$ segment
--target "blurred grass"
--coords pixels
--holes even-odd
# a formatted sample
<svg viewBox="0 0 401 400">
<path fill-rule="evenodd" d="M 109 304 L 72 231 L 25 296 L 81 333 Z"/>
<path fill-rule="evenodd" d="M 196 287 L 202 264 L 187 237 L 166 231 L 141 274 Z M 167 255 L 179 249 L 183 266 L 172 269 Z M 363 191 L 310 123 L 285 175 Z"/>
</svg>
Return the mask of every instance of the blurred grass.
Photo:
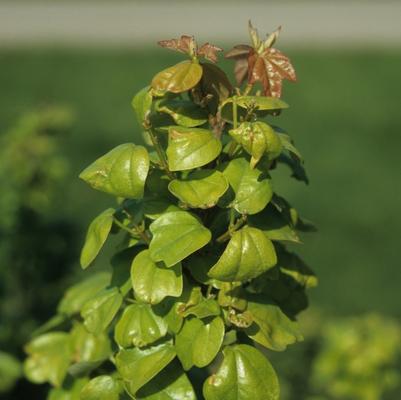
<svg viewBox="0 0 401 400">
<path fill-rule="evenodd" d="M 297 85 L 285 84 L 284 98 L 292 107 L 275 121 L 292 135 L 305 158 L 311 181 L 310 188 L 290 179 L 285 167 L 274 173 L 276 189 L 293 203 L 304 216 L 313 220 L 319 227 L 319 233 L 305 237 L 305 245 L 299 250 L 320 276 L 320 286 L 312 292 L 312 303 L 323 306 L 333 313 L 345 314 L 374 310 L 401 317 L 398 290 L 401 277 L 398 254 L 401 220 L 399 209 L 401 193 L 399 186 L 399 151 L 401 144 L 401 117 L 399 111 L 401 96 L 401 82 L 399 78 L 401 67 L 401 51 L 342 52 L 338 51 L 287 51 L 297 69 L 299 80 Z M 92 191 L 76 178 L 79 171 L 101 154 L 119 143 L 138 140 L 138 128 L 129 104 L 133 94 L 147 83 L 158 70 L 181 59 L 174 54 L 160 49 L 153 52 L 142 50 L 37 50 L 1 50 L 0 55 L 0 133 L 12 124 L 20 113 L 42 104 L 71 104 L 76 111 L 78 121 L 70 136 L 64 138 L 64 149 L 73 166 L 71 179 L 65 188 L 62 202 L 56 205 L 55 210 L 79 221 L 83 238 L 88 221 L 113 201 L 108 196 Z M 223 63 L 231 70 L 231 64 Z"/>
</svg>

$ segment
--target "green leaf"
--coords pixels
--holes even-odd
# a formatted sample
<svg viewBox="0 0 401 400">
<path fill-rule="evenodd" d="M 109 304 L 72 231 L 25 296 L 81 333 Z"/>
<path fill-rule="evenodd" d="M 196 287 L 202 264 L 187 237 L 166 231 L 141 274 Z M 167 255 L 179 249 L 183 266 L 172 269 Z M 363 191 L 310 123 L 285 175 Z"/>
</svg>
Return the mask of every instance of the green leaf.
<svg viewBox="0 0 401 400">
<path fill-rule="evenodd" d="M 85 384 L 88 382 L 88 378 L 85 377 L 80 379 L 75 379 L 74 381 L 65 383 L 62 388 L 55 388 L 50 391 L 47 400 L 80 400 L 80 393 Z"/>
<path fill-rule="evenodd" d="M 188 101 L 180 100 L 171 100 L 161 103 L 158 108 L 157 111 L 165 113 L 171 116 L 176 124 L 181 126 L 188 127 L 194 127 L 202 125 L 207 122 L 207 114 L 204 110 L 193 103 Z"/>
<path fill-rule="evenodd" d="M 178 361 L 173 361 L 166 367 L 155 377 L 138 391 L 135 398 L 139 400 L 196 400 L 196 395 L 189 380 Z"/>
<path fill-rule="evenodd" d="M 87 302 L 86 302 L 81 311 L 81 315 L 84 320 L 84 325 L 89 332 L 97 335 L 106 329 L 115 316 L 123 302 L 123 298 L 117 287 L 114 287 L 109 289 L 105 289 Z"/>
<path fill-rule="evenodd" d="M 240 311 L 245 311 L 247 307 L 247 302 L 245 293 L 242 284 L 234 284 L 226 282 L 222 284 L 221 288 L 218 293 L 218 303 L 223 307 L 228 307 L 233 308 Z"/>
<path fill-rule="evenodd" d="M 292 278 L 303 287 L 308 288 L 312 288 L 318 286 L 318 280 L 314 272 L 310 268 L 300 257 L 293 253 L 287 251 L 283 249 L 281 249 L 278 254 L 278 265 L 282 273 Z"/>
<path fill-rule="evenodd" d="M 275 207 L 270 203 L 263 211 L 248 218 L 248 224 L 261 230 L 262 230 L 269 239 L 275 241 L 285 241 L 297 243 L 301 243 L 300 239 L 296 231 L 293 227 L 291 221 L 288 221 L 286 217 Z"/>
<path fill-rule="evenodd" d="M 187 304 L 184 310 L 180 313 L 185 317 L 191 315 L 193 315 L 199 318 L 203 318 L 220 315 L 221 312 L 220 307 L 217 301 L 211 298 L 206 299 L 202 296 L 196 303 L 192 305 L 190 300 Z"/>
<path fill-rule="evenodd" d="M 150 113 L 153 99 L 150 91 L 150 87 L 148 86 L 139 91 L 134 97 L 132 101 L 132 106 L 136 115 L 138 123 L 142 126 L 142 124 Z"/>
<path fill-rule="evenodd" d="M 69 334 L 62 332 L 52 332 L 37 337 L 26 345 L 25 350 L 28 356 L 24 364 L 24 372 L 27 378 L 34 383 L 39 384 L 47 382 L 57 387 L 61 386 L 66 374 L 73 355 L 72 351 L 71 340 Z"/>
<path fill-rule="evenodd" d="M 165 336 L 167 332 L 167 322 L 162 318 L 156 315 L 149 304 L 136 303 L 126 307 L 122 316 L 115 327 L 115 341 L 123 348 L 134 346 L 143 347 L 148 345 Z"/>
<path fill-rule="evenodd" d="M 270 184 L 270 179 L 257 168 L 252 169 L 244 158 L 237 158 L 228 163 L 223 171 L 223 173 L 228 180 L 231 187 L 235 193 L 235 197 L 231 205 L 241 214 L 255 214 L 263 210 L 272 198 L 273 193 Z"/>
<path fill-rule="evenodd" d="M 186 179 L 182 180 L 176 179 L 170 182 L 169 187 L 170 192 L 178 198 L 182 202 L 190 207 L 197 208 L 209 208 L 214 206 L 222 195 L 226 192 L 229 186 L 226 178 L 221 172 L 206 169 L 196 171 L 189 175 Z"/>
<path fill-rule="evenodd" d="M 147 150 L 142 146 L 138 146 L 131 143 L 128 143 L 118 146 L 98 159 L 83 171 L 80 175 L 81 178 L 95 189 L 111 194 L 117 197 L 134 198 L 141 198 L 143 195 L 145 182 L 149 168 L 149 156 Z"/>
<path fill-rule="evenodd" d="M 189 370 L 194 365 L 200 368 L 202 368 L 210 364 L 216 356 L 222 344 L 224 337 L 225 329 L 223 320 L 219 317 L 215 317 L 212 321 L 207 323 L 197 318 L 193 318 L 185 321 L 182 329 L 176 336 L 175 348 L 176 348 L 177 355 L 185 370 Z"/>
<path fill-rule="evenodd" d="M 132 264 L 131 271 L 131 276 L 132 284 L 136 299 L 153 304 L 158 304 L 167 296 L 179 297 L 181 295 L 183 288 L 182 269 L 180 263 L 168 268 L 162 263 L 157 263 L 152 260 L 150 256 L 149 250 L 144 250 L 136 256 Z"/>
<path fill-rule="evenodd" d="M 278 351 L 282 351 L 286 349 L 287 345 L 293 344 L 297 341 L 302 341 L 303 337 L 299 330 L 297 322 L 290 320 L 281 310 L 277 305 L 267 303 L 248 301 L 248 310 L 251 314 L 254 322 L 250 327 L 245 330 L 248 336 L 258 343 L 272 350 Z"/>
<path fill-rule="evenodd" d="M 101 375 L 92 379 L 85 385 L 81 391 L 80 396 L 80 400 L 119 400 L 123 389 L 120 383 L 112 377 L 107 375 Z"/>
<path fill-rule="evenodd" d="M 5 393 L 12 389 L 15 384 L 20 377 L 21 379 L 22 373 L 22 365 L 19 360 L 12 355 L 4 352 L 0 350 L 0 393 Z"/>
<path fill-rule="evenodd" d="M 158 73 L 152 80 L 151 86 L 157 95 L 162 95 L 166 92 L 179 93 L 187 91 L 196 85 L 200 80 L 202 76 L 202 67 L 197 63 L 189 61 L 185 61 L 166 69 Z"/>
<path fill-rule="evenodd" d="M 70 316 L 79 312 L 85 303 L 100 291 L 110 284 L 110 274 L 105 272 L 99 272 L 71 287 L 66 291 L 58 306 L 58 313 L 65 314 Z"/>
<path fill-rule="evenodd" d="M 218 371 L 207 379 L 203 387 L 203 393 L 206 400 L 279 400 L 279 384 L 277 376 L 269 361 L 256 349 L 248 345 L 227 346 L 223 351 L 224 359 Z"/>
<path fill-rule="evenodd" d="M 288 104 L 278 98 L 274 97 L 256 96 L 236 96 L 235 98 L 238 108 L 238 117 L 247 115 L 245 110 L 252 110 L 258 114 L 265 115 L 266 111 L 277 110 L 288 108 Z M 234 98 L 232 97 L 226 100 L 221 106 L 221 115 L 223 119 L 229 122 L 233 122 L 233 106 Z"/>
<path fill-rule="evenodd" d="M 92 262 L 96 257 L 104 244 L 109 234 L 113 224 L 113 216 L 115 212 L 115 209 L 110 208 L 104 211 L 93 220 L 89 226 L 86 236 L 85 242 L 81 252 L 80 261 L 82 268 L 87 268 Z"/>
<path fill-rule="evenodd" d="M 184 211 L 177 211 L 164 214 L 152 223 L 150 227 L 153 237 L 149 247 L 151 257 L 155 262 L 162 261 L 169 267 L 173 266 L 188 256 L 206 245 L 211 239 L 211 232 L 201 224 L 198 219 L 188 212 Z"/>
<path fill-rule="evenodd" d="M 179 171 L 193 169 L 203 166 L 214 160 L 220 153 L 222 148 L 222 144 L 211 131 L 199 128 L 186 128 L 177 126 L 169 127 L 169 141 L 166 153 L 167 155 L 169 167 L 171 171 Z"/>
<path fill-rule="evenodd" d="M 244 281 L 252 279 L 276 265 L 277 259 L 273 244 L 259 229 L 246 226 L 234 233 L 227 246 L 224 252 L 218 261 L 209 272 L 209 276 L 218 280 L 231 282 L 236 281 Z"/>
<path fill-rule="evenodd" d="M 254 167 L 265 153 L 269 160 L 273 160 L 279 156 L 283 147 L 279 137 L 272 127 L 261 121 L 257 121 L 255 122 L 244 122 L 236 129 L 229 130 L 229 133 L 237 143 L 241 144 L 245 151 L 252 156 L 251 161 L 251 166 Z"/>
<path fill-rule="evenodd" d="M 123 378 L 125 380 L 131 394 L 133 395 L 142 387 L 161 371 L 175 358 L 176 354 L 173 345 L 169 343 L 162 343 L 162 344 L 144 349 L 135 348 L 127 350 L 121 350 L 116 356 L 116 365 L 117 369 Z"/>
<path fill-rule="evenodd" d="M 89 363 L 102 361 L 107 359 L 112 353 L 110 340 L 107 333 L 100 333 L 98 336 L 88 332 L 82 323 L 75 322 L 70 334 L 71 336 L 71 342 L 74 352 L 74 359 L 75 363 Z"/>
<path fill-rule="evenodd" d="M 291 156 L 297 158 L 301 163 L 303 162 L 303 158 L 301 154 L 298 150 L 294 145 L 292 140 L 290 136 L 284 133 L 280 132 L 278 133 L 277 133 L 280 140 L 282 144 L 283 148 L 289 152 Z"/>
</svg>

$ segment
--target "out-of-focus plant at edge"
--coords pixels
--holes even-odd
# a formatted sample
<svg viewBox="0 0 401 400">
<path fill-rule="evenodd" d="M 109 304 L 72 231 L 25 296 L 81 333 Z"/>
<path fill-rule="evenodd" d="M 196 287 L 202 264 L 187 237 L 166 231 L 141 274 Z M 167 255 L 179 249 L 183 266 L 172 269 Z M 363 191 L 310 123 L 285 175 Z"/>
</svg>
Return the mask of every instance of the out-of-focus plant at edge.
<svg viewBox="0 0 401 400">
<path fill-rule="evenodd" d="M 68 249 L 75 245 L 74 222 L 67 221 L 52 209 L 55 199 L 62 195 L 63 183 L 67 177 L 69 168 L 67 160 L 60 155 L 59 142 L 60 137 L 67 132 L 74 118 L 70 109 L 63 107 L 45 107 L 22 115 L 13 127 L 1 133 L 0 140 L 0 307 L 0 394 L 10 391 L 21 374 L 21 368 L 18 360 L 22 354 L 22 346 L 36 327 L 46 319 L 59 296 L 63 280 L 70 271 L 71 253 Z"/>
<path fill-rule="evenodd" d="M 330 316 L 320 309 L 313 308 L 307 312 L 301 320 L 301 324 L 306 340 L 291 351 L 287 357 L 274 357 L 281 379 L 282 393 L 282 400 L 397 400 L 401 391 L 401 326 L 398 320 L 387 316 L 371 313 L 348 317 Z"/>
</svg>

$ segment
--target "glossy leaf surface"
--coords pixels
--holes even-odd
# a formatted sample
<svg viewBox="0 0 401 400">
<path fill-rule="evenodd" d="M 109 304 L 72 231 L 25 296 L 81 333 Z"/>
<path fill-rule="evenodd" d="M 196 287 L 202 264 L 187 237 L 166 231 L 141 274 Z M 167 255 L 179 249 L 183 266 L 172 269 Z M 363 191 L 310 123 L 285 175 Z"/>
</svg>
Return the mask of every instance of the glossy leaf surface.
<svg viewBox="0 0 401 400">
<path fill-rule="evenodd" d="M 259 169 L 250 167 L 248 162 L 243 158 L 233 159 L 224 169 L 223 172 L 235 194 L 235 198 L 232 202 L 232 206 L 240 213 L 245 214 L 255 214 L 263 210 L 272 198 L 273 193 L 270 184 L 270 179 L 266 176 Z"/>
<path fill-rule="evenodd" d="M 115 209 L 109 208 L 103 212 L 93 220 L 89 226 L 86 236 L 85 242 L 81 252 L 80 261 L 82 268 L 87 268 L 92 262 L 96 257 L 101 249 L 107 238 L 110 232 L 111 228 L 113 224 L 113 216 L 115 212 Z"/>
<path fill-rule="evenodd" d="M 176 348 L 177 355 L 185 370 L 189 370 L 194 365 L 200 368 L 204 367 L 210 364 L 216 356 L 222 344 L 225 330 L 223 321 L 220 317 L 216 317 L 211 321 L 207 323 L 198 318 L 194 318 L 186 320 L 182 329 L 176 336 L 175 348 Z"/>
<path fill-rule="evenodd" d="M 166 343 L 162 343 L 162 344 L 144 349 L 135 348 L 127 350 L 120 350 L 116 357 L 116 363 L 117 369 L 129 388 L 130 393 L 134 395 L 137 391 L 147 383 L 161 371 L 175 358 L 176 354 L 173 345 Z"/>
<path fill-rule="evenodd" d="M 179 297 L 181 295 L 183 287 L 182 272 L 181 264 L 179 263 L 168 268 L 161 262 L 156 263 L 151 259 L 149 250 L 144 250 L 136 256 L 132 264 L 131 271 L 131 276 L 132 284 L 136 298 L 141 301 L 153 304 L 158 304 L 167 296 Z"/>
<path fill-rule="evenodd" d="M 271 268 L 276 264 L 277 260 L 276 254 L 273 246 L 270 240 L 260 230 L 246 226 L 233 234 L 224 252 L 218 261 L 209 272 L 209 276 L 218 280 L 231 282 L 236 281 L 245 281 L 256 277 Z"/>
<path fill-rule="evenodd" d="M 170 192 L 183 202 L 185 204 L 193 208 L 209 208 L 214 206 L 222 195 L 225 193 L 229 186 L 226 178 L 221 172 L 210 170 L 200 170 L 192 173 L 184 180 L 180 180 L 176 179 L 170 182 L 169 187 Z"/>
<path fill-rule="evenodd" d="M 138 146 L 131 143 L 127 143 L 118 146 L 103 156 L 98 159 L 81 173 L 79 177 L 96 189 L 111 194 L 118 197 L 134 198 L 141 198 L 143 195 L 144 187 L 149 168 L 149 156 L 147 150 L 142 146 Z"/>
<path fill-rule="evenodd" d="M 132 101 L 132 106 L 136 115 L 139 125 L 142 126 L 142 124 L 150 113 L 153 99 L 149 87 L 147 86 L 139 91 L 134 97 Z"/>
<path fill-rule="evenodd" d="M 269 160 L 273 160 L 279 156 L 282 150 L 282 144 L 280 139 L 272 127 L 261 121 L 255 122 L 243 122 L 237 129 L 233 129 L 229 131 L 230 134 L 236 142 L 242 145 L 246 152 L 252 156 L 251 162 L 251 166 L 255 166 L 264 154 L 266 154 Z"/>
<path fill-rule="evenodd" d="M 171 116 L 177 125 L 188 127 L 194 127 L 202 125 L 207 122 L 207 114 L 204 110 L 192 103 L 187 101 L 179 100 L 171 100 L 163 103 L 159 106 L 158 111 L 165 113 Z"/>
<path fill-rule="evenodd" d="M 289 107 L 287 103 L 278 98 L 274 97 L 258 96 L 237 96 L 233 97 L 227 98 L 221 105 L 220 109 L 222 118 L 229 122 L 233 122 L 234 117 L 233 114 L 233 103 L 236 102 L 238 108 L 239 116 L 245 116 L 245 110 L 252 110 L 258 114 L 258 111 L 262 111 L 262 112 L 274 110 L 278 110 L 285 109 Z M 263 113 L 262 115 L 267 114 Z"/>
<path fill-rule="evenodd" d="M 87 383 L 82 389 L 80 395 L 81 400 L 120 400 L 120 395 L 123 389 L 120 383 L 110 376 L 106 375 L 101 375 L 94 378 Z"/>
<path fill-rule="evenodd" d="M 162 318 L 156 315 L 149 304 L 137 303 L 126 307 L 122 316 L 115 327 L 115 339 L 119 346 L 125 348 L 133 346 L 143 347 L 153 343 L 167 334 L 167 322 Z"/>
<path fill-rule="evenodd" d="M 291 321 L 281 310 L 277 305 L 273 304 L 253 302 L 254 301 L 248 301 L 248 310 L 251 314 L 254 322 L 254 324 L 247 328 L 246 333 L 255 341 L 272 350 L 279 351 L 285 350 L 287 346 L 303 339 L 303 337 L 299 330 L 298 325 L 295 321 Z"/>
<path fill-rule="evenodd" d="M 196 128 L 186 128 L 177 126 L 169 128 L 169 141 L 167 149 L 167 155 L 169 167 L 171 171 L 180 171 L 198 168 L 211 162 L 220 154 L 222 147 L 221 141 L 217 139 L 212 132 L 206 129 Z"/>
<path fill-rule="evenodd" d="M 137 392 L 136 397 L 139 400 L 197 400 L 194 390 L 188 378 L 178 361 L 173 361 L 159 373 L 149 382 Z"/>
<path fill-rule="evenodd" d="M 153 79 L 151 85 L 158 95 L 166 92 L 179 93 L 187 91 L 196 85 L 200 80 L 202 76 L 202 67 L 197 63 L 189 61 L 185 61 L 159 72 Z"/>
<path fill-rule="evenodd" d="M 227 346 L 223 351 L 224 359 L 218 371 L 207 379 L 203 387 L 203 393 L 206 400 L 279 400 L 279 386 L 278 379 L 274 370 L 269 361 L 265 358 L 263 354 L 256 349 L 248 345 Z"/>
<path fill-rule="evenodd" d="M 149 247 L 151 257 L 155 262 L 162 261 L 169 267 L 173 266 L 191 254 L 204 246 L 211 240 L 211 232 L 201 224 L 198 219 L 188 212 L 182 211 L 165 213 L 152 223 L 150 227 L 153 237 Z"/>
<path fill-rule="evenodd" d="M 123 298 L 119 290 L 115 287 L 110 289 L 106 289 L 100 292 L 94 297 L 87 302 L 86 302 L 81 311 L 81 315 L 84 320 L 84 325 L 89 332 L 96 334 L 100 334 L 111 322 L 115 316 L 123 302 Z"/>
</svg>

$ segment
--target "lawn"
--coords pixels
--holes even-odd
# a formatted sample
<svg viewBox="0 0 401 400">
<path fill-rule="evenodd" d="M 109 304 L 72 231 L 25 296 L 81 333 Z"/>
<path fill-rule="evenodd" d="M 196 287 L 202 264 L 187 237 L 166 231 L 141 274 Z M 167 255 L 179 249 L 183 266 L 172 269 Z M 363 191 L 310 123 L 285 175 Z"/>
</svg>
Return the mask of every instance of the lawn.
<svg viewBox="0 0 401 400">
<path fill-rule="evenodd" d="M 289 174 L 285 167 L 274 173 L 276 191 L 288 196 L 304 216 L 314 221 L 319 226 L 319 233 L 305 237 L 301 252 L 320 277 L 320 286 L 312 291 L 312 304 L 323 306 L 333 313 L 345 314 L 374 310 L 401 317 L 398 298 L 400 272 L 398 255 L 401 220 L 399 209 L 401 193 L 399 186 L 399 153 L 401 146 L 401 116 L 399 111 L 401 96 L 401 51 L 293 51 L 286 49 L 297 69 L 299 84 L 285 84 L 283 97 L 292 107 L 279 117 L 279 125 L 288 130 L 306 159 L 306 166 L 311 182 L 309 186 L 288 179 Z M 179 60 L 179 56 L 164 50 L 67 50 L 38 49 L 26 51 L 1 50 L 0 58 L 0 132 L 10 126 L 20 113 L 43 104 L 67 104 L 75 110 L 77 119 L 71 134 L 63 139 L 63 147 L 72 164 L 71 178 L 60 197 L 63 201 L 57 204 L 57 211 L 77 219 L 82 225 L 82 236 L 90 219 L 112 200 L 108 197 L 92 191 L 76 178 L 79 171 L 101 154 L 118 144 L 139 139 L 137 126 L 130 105 L 133 94 L 148 82 L 158 70 Z M 77 253 L 80 249 L 70 249 Z"/>
</svg>

